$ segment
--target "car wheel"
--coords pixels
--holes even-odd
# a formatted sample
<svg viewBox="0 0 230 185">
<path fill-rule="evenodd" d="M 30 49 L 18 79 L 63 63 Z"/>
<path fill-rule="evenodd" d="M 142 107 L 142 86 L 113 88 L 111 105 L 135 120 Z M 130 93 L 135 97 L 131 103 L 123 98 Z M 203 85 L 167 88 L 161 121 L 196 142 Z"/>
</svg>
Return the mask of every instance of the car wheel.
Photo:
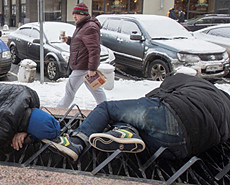
<svg viewBox="0 0 230 185">
<path fill-rule="evenodd" d="M 167 65 L 164 61 L 158 59 L 156 60 L 155 60 L 149 64 L 148 71 L 148 78 L 149 78 L 156 81 L 163 81 L 165 79 L 166 75 L 169 71 L 169 69 Z"/>
<path fill-rule="evenodd" d="M 53 58 L 49 58 L 49 60 L 46 67 L 47 77 L 51 80 L 57 80 L 59 78 L 60 74 L 57 61 Z"/>
<path fill-rule="evenodd" d="M 20 58 L 17 56 L 16 52 L 16 48 L 17 47 L 14 46 L 10 47 L 10 49 L 12 61 L 13 64 L 18 64 L 20 62 Z"/>
</svg>

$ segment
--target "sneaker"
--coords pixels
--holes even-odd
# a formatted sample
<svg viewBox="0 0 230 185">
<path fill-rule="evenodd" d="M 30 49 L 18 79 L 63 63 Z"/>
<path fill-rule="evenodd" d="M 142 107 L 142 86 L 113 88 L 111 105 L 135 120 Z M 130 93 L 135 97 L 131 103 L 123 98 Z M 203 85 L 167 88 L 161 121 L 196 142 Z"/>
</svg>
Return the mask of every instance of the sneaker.
<svg viewBox="0 0 230 185">
<path fill-rule="evenodd" d="M 97 133 L 93 134 L 89 137 L 89 141 L 92 146 L 97 149 L 106 152 L 113 152 L 119 149 L 124 152 L 132 153 L 136 153 L 141 152 L 145 149 L 145 144 L 141 138 L 136 134 L 129 129 L 120 129 L 116 128 L 112 130 L 105 133 Z"/>
<path fill-rule="evenodd" d="M 44 139 L 43 138 L 42 142 L 47 143 L 51 142 L 51 146 L 61 152 L 67 155 L 73 159 L 73 161 L 77 161 L 78 158 L 80 154 L 83 149 L 83 146 L 79 144 L 75 144 L 71 142 L 70 138 L 68 136 L 62 137 L 64 136 L 60 136 L 55 139 L 51 141 L 52 140 Z"/>
</svg>

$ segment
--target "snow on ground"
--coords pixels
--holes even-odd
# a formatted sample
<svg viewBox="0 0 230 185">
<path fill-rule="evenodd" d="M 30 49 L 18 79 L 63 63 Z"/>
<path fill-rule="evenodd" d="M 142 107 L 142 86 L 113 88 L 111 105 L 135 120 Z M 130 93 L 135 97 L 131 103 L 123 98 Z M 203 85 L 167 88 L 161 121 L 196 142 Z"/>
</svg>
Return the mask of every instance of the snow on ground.
<svg viewBox="0 0 230 185">
<path fill-rule="evenodd" d="M 156 82 L 147 80 L 142 81 L 124 80 L 116 80 L 114 83 L 114 88 L 111 90 L 105 90 L 106 95 L 108 100 L 134 99 L 142 97 L 154 88 L 159 87 L 160 82 Z M 52 107 L 56 107 L 58 103 L 64 95 L 65 91 L 65 87 L 67 79 L 63 78 L 58 80 L 58 82 L 44 82 L 42 85 L 39 80 L 32 83 L 23 83 L 15 81 L 13 82 L 0 82 L 0 83 L 4 83 L 15 84 L 25 85 L 29 87 L 37 92 L 40 99 L 41 106 Z M 81 109 L 92 109 L 96 106 L 96 102 L 93 97 L 84 84 L 83 84 L 78 91 L 75 96 L 73 103 L 77 104 Z"/>
<path fill-rule="evenodd" d="M 110 90 L 105 90 L 106 95 L 108 100 L 134 99 L 142 97 L 149 92 L 155 88 L 160 86 L 161 82 L 145 80 L 144 81 L 124 80 L 115 80 L 114 89 Z M 65 91 L 65 85 L 68 79 L 63 78 L 55 82 L 44 82 L 42 85 L 39 81 L 35 81 L 32 83 L 23 83 L 15 81 L 13 82 L 0 82 L 0 83 L 4 83 L 15 84 L 25 85 L 29 87 L 37 92 L 40 98 L 41 106 L 50 107 L 55 107 L 64 95 Z M 81 109 L 92 109 L 96 106 L 96 102 L 91 94 L 88 90 L 85 85 L 82 85 L 76 94 L 73 103 L 77 104 Z M 218 88 L 223 90 L 230 94 L 230 84 L 215 84 Z"/>
</svg>

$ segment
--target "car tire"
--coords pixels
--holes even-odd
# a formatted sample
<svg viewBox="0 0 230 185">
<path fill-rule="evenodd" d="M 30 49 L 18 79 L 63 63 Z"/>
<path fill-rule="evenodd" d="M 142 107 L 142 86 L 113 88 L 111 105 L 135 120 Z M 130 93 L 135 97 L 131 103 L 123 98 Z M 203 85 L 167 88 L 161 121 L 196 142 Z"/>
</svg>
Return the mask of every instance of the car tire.
<svg viewBox="0 0 230 185">
<path fill-rule="evenodd" d="M 15 46 L 11 46 L 10 49 L 10 51 L 13 65 L 14 64 L 18 64 L 20 61 L 20 59 L 17 55 L 16 49 L 17 50 Z"/>
<path fill-rule="evenodd" d="M 155 60 L 149 64 L 148 69 L 148 78 L 149 78 L 155 81 L 163 81 L 165 79 L 166 75 L 169 71 L 169 69 L 166 63 L 163 61 L 159 59 L 157 59 Z"/>
<path fill-rule="evenodd" d="M 56 80 L 58 79 L 60 75 L 59 68 L 57 61 L 53 58 L 49 58 L 48 63 L 47 61 L 46 69 L 47 77 L 51 80 Z"/>
</svg>

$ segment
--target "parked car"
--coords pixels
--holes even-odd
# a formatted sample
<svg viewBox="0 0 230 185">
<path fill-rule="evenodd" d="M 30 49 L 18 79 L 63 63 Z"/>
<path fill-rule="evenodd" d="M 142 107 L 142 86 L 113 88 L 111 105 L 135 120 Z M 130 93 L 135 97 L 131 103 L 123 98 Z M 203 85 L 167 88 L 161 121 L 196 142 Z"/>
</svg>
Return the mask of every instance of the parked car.
<svg viewBox="0 0 230 185">
<path fill-rule="evenodd" d="M 226 48 L 227 51 L 230 57 L 230 24 L 223 24 L 221 25 L 213 26 L 199 30 L 196 31 L 192 33 L 196 38 L 211 42 L 219 45 L 225 48 Z"/>
<path fill-rule="evenodd" d="M 6 76 L 6 74 L 10 71 L 11 65 L 11 56 L 10 51 L 6 44 L 0 39 L 0 77 L 2 77 Z M 0 30 L 0 37 L 2 36 L 2 32 Z"/>
<path fill-rule="evenodd" d="M 230 23 L 230 15 L 228 14 L 206 14 L 201 16 L 200 16 L 196 18 L 190 19 L 183 23 L 181 23 L 186 29 L 190 31 L 194 31 L 211 26 L 217 25 L 219 24 Z"/>
<path fill-rule="evenodd" d="M 73 33 L 76 27 L 72 24 L 60 22 L 45 22 L 43 27 L 44 35 L 44 54 L 45 70 L 47 77 L 51 80 L 56 80 L 61 77 L 65 77 L 67 70 L 67 65 L 69 58 L 69 45 L 60 41 L 59 39 L 60 31 L 66 31 L 66 36 L 72 36 Z M 39 23 L 35 22 L 36 23 L 27 23 L 20 27 L 16 31 L 9 33 L 8 40 L 7 44 L 10 50 L 12 57 L 12 63 L 17 64 L 23 59 L 30 59 L 34 61 L 39 65 L 40 61 L 40 34 Z M 101 62 L 111 62 L 114 58 L 113 52 L 109 49 L 101 45 Z"/>
<path fill-rule="evenodd" d="M 114 51 L 115 57 L 115 63 L 121 65 L 142 71 L 143 75 L 154 80 L 163 80 L 168 72 L 169 73 L 175 71 L 178 67 L 185 66 L 191 67 L 197 71 L 197 76 L 207 79 L 212 79 L 222 77 L 228 73 L 229 67 L 229 59 L 225 48 L 219 46 L 202 40 L 196 39 L 192 36 L 192 34 L 176 21 L 165 16 L 132 14 L 127 15 L 101 15 L 97 17 L 100 22 L 101 18 L 106 18 L 102 26 L 101 33 L 101 40 L 102 44 Z"/>
</svg>

